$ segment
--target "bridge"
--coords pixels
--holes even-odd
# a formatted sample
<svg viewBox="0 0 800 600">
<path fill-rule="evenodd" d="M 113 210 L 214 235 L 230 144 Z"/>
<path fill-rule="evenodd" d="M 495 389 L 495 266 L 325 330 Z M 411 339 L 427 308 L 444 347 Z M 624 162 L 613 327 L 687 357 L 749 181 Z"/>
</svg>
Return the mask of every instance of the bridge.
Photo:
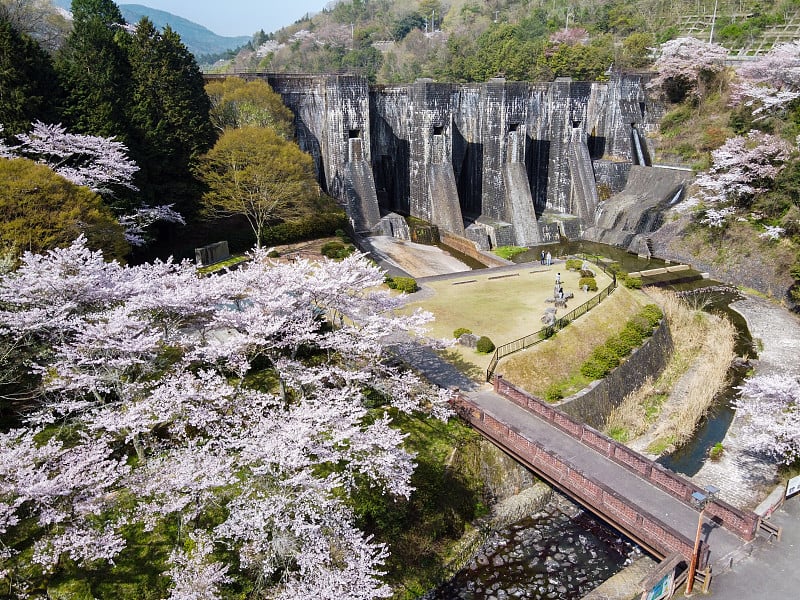
<svg viewBox="0 0 800 600">
<path fill-rule="evenodd" d="M 457 393 L 452 402 L 456 412 L 482 434 L 545 480 L 566 493 L 590 511 L 622 532 L 661 560 L 676 553 L 690 563 L 693 553 L 696 533 L 701 515 L 691 495 L 705 492 L 688 480 L 611 439 L 554 407 L 505 381 L 499 374 L 494 376 L 494 390 L 483 389 Z M 705 504 L 698 568 L 711 564 L 728 566 L 739 549 L 754 538 L 760 525 L 760 517 L 754 513 L 740 510 L 716 498 Z"/>
</svg>

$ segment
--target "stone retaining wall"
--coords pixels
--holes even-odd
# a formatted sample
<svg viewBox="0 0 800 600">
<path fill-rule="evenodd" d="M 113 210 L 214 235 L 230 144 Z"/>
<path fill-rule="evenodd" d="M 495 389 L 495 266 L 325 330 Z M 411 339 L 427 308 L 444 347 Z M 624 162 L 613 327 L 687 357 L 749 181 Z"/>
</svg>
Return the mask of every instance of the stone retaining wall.
<svg viewBox="0 0 800 600">
<path fill-rule="evenodd" d="M 664 369 L 673 350 L 673 342 L 666 318 L 662 320 L 650 337 L 605 378 L 594 382 L 579 392 L 555 405 L 561 410 L 582 422 L 598 429 L 602 428 L 611 410 L 620 404 L 624 397 L 640 387 L 648 376 L 655 376 Z"/>
</svg>

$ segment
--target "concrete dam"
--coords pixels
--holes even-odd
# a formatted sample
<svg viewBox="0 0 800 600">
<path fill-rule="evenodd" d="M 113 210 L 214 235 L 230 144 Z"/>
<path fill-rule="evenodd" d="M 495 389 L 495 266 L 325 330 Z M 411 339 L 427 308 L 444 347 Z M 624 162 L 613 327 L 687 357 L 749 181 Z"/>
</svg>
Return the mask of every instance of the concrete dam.
<svg viewBox="0 0 800 600">
<path fill-rule="evenodd" d="M 355 230 L 363 234 L 403 235 L 404 227 L 397 227 L 398 214 L 420 218 L 445 231 L 470 240 L 480 249 L 512 244 L 526 246 L 553 241 L 589 237 L 640 246 L 649 226 L 661 225 L 658 219 L 597 219 L 623 210 L 613 207 L 615 195 L 624 191 L 632 168 L 649 170 L 647 177 L 635 177 L 638 186 L 645 181 L 659 197 L 640 199 L 648 204 L 635 210 L 649 215 L 681 193 L 685 179 L 651 166 L 647 137 L 656 130 L 665 107 L 649 98 L 645 89 L 647 74 L 613 74 L 608 82 L 577 82 L 565 77 L 548 83 L 509 82 L 500 77 L 481 84 L 454 84 L 420 80 L 408 85 L 370 86 L 363 77 L 348 75 L 249 74 L 241 77 L 265 79 L 294 113 L 297 140 L 301 148 L 313 156 L 320 186 L 345 207 Z M 634 231 L 610 235 L 603 225 L 617 226 L 634 221 Z M 626 194 L 622 207 L 628 211 L 636 193 Z"/>
</svg>

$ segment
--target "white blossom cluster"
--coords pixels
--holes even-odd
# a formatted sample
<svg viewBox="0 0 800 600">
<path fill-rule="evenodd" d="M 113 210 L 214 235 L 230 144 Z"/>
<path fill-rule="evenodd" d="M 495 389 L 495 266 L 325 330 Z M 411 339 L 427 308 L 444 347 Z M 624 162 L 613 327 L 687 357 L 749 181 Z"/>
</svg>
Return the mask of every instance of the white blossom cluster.
<svg viewBox="0 0 800 600">
<path fill-rule="evenodd" d="M 736 402 L 737 415 L 742 418 L 749 443 L 754 450 L 766 452 L 789 465 L 800 457 L 800 382 L 796 377 L 786 374 L 757 375 L 749 379 L 740 387 L 741 393 L 740 397 Z"/>
<path fill-rule="evenodd" d="M 84 570 L 115 561 L 131 541 L 125 534 L 134 524 L 149 532 L 164 522 L 180 523 L 168 573 L 174 599 L 218 598 L 236 574 L 260 583 L 264 597 L 279 599 L 388 598 L 392 591 L 380 580 L 387 549 L 358 530 L 345 498 L 361 485 L 377 486 L 393 496 L 408 497 L 415 463 L 387 416 L 368 413 L 363 396 L 365 389 L 379 390 L 394 409 L 448 415 L 445 394 L 387 360 L 387 337 L 403 330 L 422 336 L 429 314 L 395 315 L 398 299 L 379 289 L 384 277 L 360 254 L 338 262 L 270 264 L 263 252 L 256 252 L 248 267 L 222 275 L 199 278 L 192 263 L 161 262 L 133 267 L 107 262 L 80 239 L 70 247 L 41 255 L 25 254 L 19 270 L 0 276 L 0 333 L 34 351 L 33 371 L 41 375 L 40 407 L 25 417 L 24 426 L 0 434 L 0 537 L 27 519 L 35 519 L 40 531 L 31 560 L 45 572 L 57 572 L 66 556 Z M 263 389 L 250 384 L 256 365 L 269 368 L 279 384 Z M 29 594 L 25 579 L 11 579 L 14 595 Z M 311 348 L 326 359 L 307 363 L 297 357 Z M 0 543 L 3 558 L 23 560 Z"/>
<path fill-rule="evenodd" d="M 114 197 L 118 187 L 138 191 L 132 180 L 140 168 L 128 156 L 128 149 L 124 144 L 111 138 L 70 133 L 61 125 L 45 124 L 36 120 L 30 133 L 17 134 L 18 145 L 7 145 L 0 137 L 0 158 L 27 158 L 44 164 L 66 179 L 77 185 L 86 187 L 104 197 Z M 142 246 L 146 244 L 146 229 L 157 221 L 185 224 L 182 215 L 172 209 L 172 205 L 161 205 L 156 207 L 143 206 L 128 214 L 119 215 L 118 219 L 125 232 L 126 241 L 133 246 Z M 0 123 L 0 133 L 4 129 Z"/>
</svg>

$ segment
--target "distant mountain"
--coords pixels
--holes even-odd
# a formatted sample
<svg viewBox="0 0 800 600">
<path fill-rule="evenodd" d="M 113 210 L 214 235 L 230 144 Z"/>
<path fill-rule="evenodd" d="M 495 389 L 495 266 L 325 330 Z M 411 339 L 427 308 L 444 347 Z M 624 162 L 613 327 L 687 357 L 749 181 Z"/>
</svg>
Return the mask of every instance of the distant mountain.
<svg viewBox="0 0 800 600">
<path fill-rule="evenodd" d="M 144 16 L 148 17 L 157 28 L 162 28 L 167 24 L 180 35 L 183 42 L 196 57 L 206 54 L 216 54 L 242 46 L 252 39 L 248 36 L 220 36 L 203 26 L 168 12 L 159 10 L 136 4 L 120 4 L 119 8 L 125 20 L 130 23 L 136 23 Z M 71 0 L 53 0 L 54 5 L 70 10 Z"/>
</svg>

